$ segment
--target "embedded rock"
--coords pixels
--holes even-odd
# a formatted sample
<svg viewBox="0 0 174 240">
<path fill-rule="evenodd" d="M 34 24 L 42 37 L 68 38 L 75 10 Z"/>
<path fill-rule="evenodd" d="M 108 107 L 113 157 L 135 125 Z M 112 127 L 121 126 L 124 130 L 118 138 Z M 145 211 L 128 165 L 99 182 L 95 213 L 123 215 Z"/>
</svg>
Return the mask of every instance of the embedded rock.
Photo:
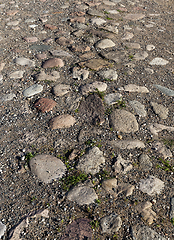
<svg viewBox="0 0 174 240">
<path fill-rule="evenodd" d="M 150 103 L 153 108 L 154 112 L 162 119 L 166 119 L 168 116 L 169 111 L 168 108 L 167 108 L 160 104 L 153 102 Z"/>
<path fill-rule="evenodd" d="M 160 194 L 164 187 L 164 182 L 157 178 L 154 178 L 156 177 L 149 175 L 146 179 L 142 179 L 140 180 L 140 184 L 139 188 L 142 192 L 146 193 L 151 196 L 153 196 L 157 194 Z"/>
<path fill-rule="evenodd" d="M 102 229 L 102 233 L 105 233 L 112 234 L 116 232 L 120 229 L 122 224 L 122 220 L 121 220 L 120 216 L 115 213 L 113 213 L 109 215 L 104 217 L 100 220 L 101 227 Z"/>
<path fill-rule="evenodd" d="M 62 115 L 55 117 L 49 121 L 49 126 L 51 129 L 51 130 L 55 129 L 68 128 L 74 125 L 76 121 L 75 118 L 70 115 L 66 114 Z"/>
</svg>

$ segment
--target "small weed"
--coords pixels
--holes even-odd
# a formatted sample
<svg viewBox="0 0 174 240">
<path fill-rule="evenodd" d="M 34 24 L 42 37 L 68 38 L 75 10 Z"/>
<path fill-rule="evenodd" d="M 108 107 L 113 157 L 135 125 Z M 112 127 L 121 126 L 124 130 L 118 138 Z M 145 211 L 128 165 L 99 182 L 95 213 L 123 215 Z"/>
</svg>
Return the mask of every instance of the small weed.
<svg viewBox="0 0 174 240">
<path fill-rule="evenodd" d="M 138 164 L 134 162 L 131 164 L 136 167 L 138 166 Z"/>
<path fill-rule="evenodd" d="M 45 83 L 50 84 L 53 82 L 49 80 L 44 80 Z"/>
<path fill-rule="evenodd" d="M 171 218 L 171 222 L 174 227 L 174 218 Z"/>
<path fill-rule="evenodd" d="M 94 93 L 97 93 L 99 97 L 103 100 L 104 100 L 105 92 L 100 92 L 96 87 L 96 92 Z"/>
<path fill-rule="evenodd" d="M 31 202 L 34 202 L 32 201 L 37 200 L 36 196 L 34 196 L 31 198 Z"/>
<path fill-rule="evenodd" d="M 28 161 L 36 155 L 34 154 L 33 154 L 30 152 L 28 152 L 25 157 L 26 160 Z"/>
<path fill-rule="evenodd" d="M 127 48 L 129 47 L 125 46 L 126 49 L 129 49 Z"/>
<path fill-rule="evenodd" d="M 165 171 L 167 171 L 170 172 L 168 171 L 174 172 L 174 166 L 171 166 L 169 163 L 169 161 L 166 161 L 160 158 L 158 160 L 162 162 L 163 165 L 157 165 L 157 168 L 159 168 Z"/>
<path fill-rule="evenodd" d="M 156 227 L 160 227 L 159 223 L 157 226 L 156 224 Z"/>
<path fill-rule="evenodd" d="M 109 173 L 105 170 L 103 170 L 99 172 L 98 175 L 99 180 L 103 180 L 110 179 Z"/>
<path fill-rule="evenodd" d="M 113 128 L 110 128 L 111 131 L 113 131 Z"/>
<path fill-rule="evenodd" d="M 113 110 L 112 106 L 108 108 L 107 108 L 105 112 L 105 115 L 110 115 L 111 114 Z"/>
<path fill-rule="evenodd" d="M 174 139 L 163 139 L 163 141 L 162 139 L 163 143 L 171 148 L 173 148 L 174 144 Z"/>
<path fill-rule="evenodd" d="M 121 100 L 118 100 L 116 104 L 114 105 L 115 109 L 117 106 L 120 110 L 121 109 L 126 107 L 125 101 Z"/>
<path fill-rule="evenodd" d="M 96 230 L 99 226 L 99 222 L 96 220 L 92 220 L 90 223 L 92 229 Z"/>
<path fill-rule="evenodd" d="M 89 24 L 90 23 L 85 24 L 88 26 Z"/>
<path fill-rule="evenodd" d="M 109 14 L 109 12 L 105 11 L 104 10 L 104 14 Z"/>
<path fill-rule="evenodd" d="M 90 139 L 86 141 L 85 144 L 91 146 L 97 145 L 96 144 L 96 140 L 94 139 L 90 140 Z"/>
<path fill-rule="evenodd" d="M 33 68 L 33 71 L 38 72 L 41 70 L 41 67 L 36 66 L 34 70 Z"/>
<path fill-rule="evenodd" d="M 124 12 L 119 9 L 116 10 L 120 13 L 121 13 Z"/>
<path fill-rule="evenodd" d="M 79 109 L 75 109 L 75 113 L 78 113 L 79 111 Z"/>
<path fill-rule="evenodd" d="M 50 207 L 50 203 L 45 204 L 49 207 Z"/>
<path fill-rule="evenodd" d="M 113 237 L 113 239 L 118 239 L 118 235 L 116 234 L 114 234 Z"/>
<path fill-rule="evenodd" d="M 133 55 L 129 55 L 129 59 L 133 60 L 131 59 L 133 59 Z"/>
<path fill-rule="evenodd" d="M 106 19 L 108 20 L 112 20 L 114 19 L 107 16 Z"/>
<path fill-rule="evenodd" d="M 60 228 L 56 228 L 57 231 L 60 232 L 61 232 L 61 229 Z"/>
<path fill-rule="evenodd" d="M 96 199 L 95 202 L 99 204 L 102 202 L 98 199 Z"/>
<path fill-rule="evenodd" d="M 112 79 L 106 78 L 104 79 L 107 81 L 114 81 Z"/>
<path fill-rule="evenodd" d="M 102 147 L 102 144 L 98 144 L 97 147 L 100 148 Z"/>
</svg>

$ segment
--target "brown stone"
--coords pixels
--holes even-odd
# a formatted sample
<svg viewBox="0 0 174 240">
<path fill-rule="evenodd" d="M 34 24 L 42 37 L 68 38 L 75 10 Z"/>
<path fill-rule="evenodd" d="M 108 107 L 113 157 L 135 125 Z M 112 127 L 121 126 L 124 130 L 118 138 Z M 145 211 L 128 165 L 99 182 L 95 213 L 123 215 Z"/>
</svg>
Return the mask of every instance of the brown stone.
<svg viewBox="0 0 174 240">
<path fill-rule="evenodd" d="M 73 40 L 65 38 L 66 37 L 61 37 L 57 39 L 56 38 L 56 43 L 58 43 L 60 45 L 64 46 L 73 44 L 75 42 Z"/>
<path fill-rule="evenodd" d="M 57 104 L 54 100 L 46 98 L 40 98 L 34 105 L 34 107 L 38 109 L 40 111 L 44 113 L 44 112 L 48 112 L 52 110 L 56 105 Z"/>
<path fill-rule="evenodd" d="M 98 70 L 104 67 L 109 65 L 110 64 L 106 61 L 102 59 L 92 59 L 88 60 L 84 62 L 80 62 L 79 65 L 83 67 L 84 66 L 94 70 Z"/>
<path fill-rule="evenodd" d="M 71 51 L 76 52 L 81 52 L 81 53 L 90 51 L 90 47 L 88 46 L 72 46 L 71 49 Z"/>
<path fill-rule="evenodd" d="M 65 66 L 64 65 L 64 63 L 61 59 L 57 58 L 50 58 L 52 59 L 48 59 L 48 60 L 44 62 L 42 67 L 45 68 L 61 67 Z"/>
<path fill-rule="evenodd" d="M 43 26 L 47 29 L 54 30 L 58 29 L 57 28 L 57 26 L 51 25 L 52 24 L 47 24 Z"/>
<path fill-rule="evenodd" d="M 90 59 L 95 57 L 95 54 L 93 52 L 90 52 L 86 53 L 80 56 L 81 59 Z"/>
<path fill-rule="evenodd" d="M 47 55 L 44 53 L 40 53 L 35 56 L 39 59 L 43 59 L 47 58 Z"/>
<path fill-rule="evenodd" d="M 13 16 L 19 11 L 17 10 L 9 10 L 9 11 L 5 13 L 9 16 Z"/>
<path fill-rule="evenodd" d="M 85 17 L 75 17 L 77 18 L 70 19 L 71 24 L 72 23 L 77 22 L 81 23 L 85 23 Z"/>
<path fill-rule="evenodd" d="M 50 120 L 49 125 L 49 126 L 51 129 L 51 130 L 55 129 L 68 128 L 74 125 L 76 121 L 75 118 L 70 115 L 66 114 L 65 115 L 61 115 L 54 118 Z"/>
<path fill-rule="evenodd" d="M 38 40 L 38 38 L 36 37 L 24 37 L 23 39 L 28 43 L 31 43 L 39 41 Z"/>
</svg>

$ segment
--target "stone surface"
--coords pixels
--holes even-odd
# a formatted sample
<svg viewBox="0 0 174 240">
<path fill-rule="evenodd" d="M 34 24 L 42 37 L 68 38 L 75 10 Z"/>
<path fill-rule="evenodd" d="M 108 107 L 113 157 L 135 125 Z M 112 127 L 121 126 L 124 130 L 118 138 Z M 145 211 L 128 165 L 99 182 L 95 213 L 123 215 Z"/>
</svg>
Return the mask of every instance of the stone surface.
<svg viewBox="0 0 174 240">
<path fill-rule="evenodd" d="M 65 51 L 61 50 L 53 50 L 51 51 L 50 51 L 53 56 L 60 57 L 69 57 L 67 58 L 72 57 L 74 56 L 69 53 Z"/>
<path fill-rule="evenodd" d="M 75 42 L 71 39 L 70 39 L 63 37 L 58 38 L 56 39 L 56 43 L 57 43 L 62 46 L 67 46 L 72 44 Z"/>
<path fill-rule="evenodd" d="M 115 46 L 115 43 L 110 39 L 104 39 L 102 40 L 101 40 L 95 44 L 95 47 L 102 49 L 110 48 Z"/>
<path fill-rule="evenodd" d="M 144 171 L 149 171 L 152 167 L 153 165 L 151 161 L 150 160 L 150 159 L 147 154 L 143 153 L 142 153 L 139 158 L 139 163 L 140 169 L 142 169 Z"/>
<path fill-rule="evenodd" d="M 38 38 L 36 37 L 24 37 L 23 39 L 28 43 L 31 43 L 39 41 L 38 40 Z"/>
<path fill-rule="evenodd" d="M 64 175 L 66 171 L 66 167 L 64 163 L 59 159 L 53 156 L 44 154 L 39 154 L 41 155 L 36 155 L 35 157 L 31 158 L 30 163 L 29 161 L 31 172 L 39 178 L 42 182 L 46 183 L 50 183 L 55 179 L 59 179 Z"/>
<path fill-rule="evenodd" d="M 141 148 L 145 148 L 145 146 L 143 142 L 138 140 L 123 140 L 119 141 L 117 140 L 114 140 L 110 141 L 111 146 L 116 147 L 122 149 L 128 149 Z"/>
<path fill-rule="evenodd" d="M 128 160 L 124 160 L 121 156 L 120 154 L 119 154 L 114 165 L 113 166 L 113 167 L 115 171 L 115 173 L 120 173 L 120 172 L 124 174 L 132 169 L 132 165 L 130 161 Z"/>
<path fill-rule="evenodd" d="M 90 84 L 82 85 L 80 88 L 81 91 L 83 95 L 85 95 L 89 93 L 90 92 L 96 92 L 98 88 L 99 93 L 100 92 L 102 92 L 106 91 L 107 87 L 107 84 L 102 82 L 96 82 L 98 81 L 91 83 Z"/>
<path fill-rule="evenodd" d="M 54 100 L 46 98 L 40 98 L 34 105 L 34 107 L 38 109 L 40 111 L 44 113 L 44 112 L 48 112 L 52 110 L 56 105 L 57 104 Z"/>
<path fill-rule="evenodd" d="M 30 97 L 39 93 L 43 91 L 43 86 L 39 84 L 35 84 L 31 86 L 23 91 L 23 95 L 26 97 Z"/>
<path fill-rule="evenodd" d="M 147 51 L 151 51 L 155 49 L 155 46 L 151 44 L 146 46 Z"/>
<path fill-rule="evenodd" d="M 22 58 L 16 58 L 14 61 L 15 63 L 22 66 L 35 67 L 35 62 L 29 59 L 21 57 Z"/>
<path fill-rule="evenodd" d="M 107 22 L 103 19 L 101 18 L 93 18 L 90 20 L 92 24 L 95 24 L 99 26 Z"/>
<path fill-rule="evenodd" d="M 147 58 L 148 57 L 148 53 L 144 51 L 145 52 L 139 52 L 134 55 L 134 59 L 137 60 L 143 60 Z"/>
<path fill-rule="evenodd" d="M 101 55 L 105 58 L 109 60 L 112 60 L 117 63 L 121 63 L 124 62 L 125 58 L 126 58 L 125 53 L 126 52 L 109 51 L 111 52 L 102 52 Z"/>
<path fill-rule="evenodd" d="M 57 58 L 50 58 L 52 59 L 48 59 L 48 60 L 44 62 L 42 67 L 45 68 L 49 68 L 60 67 L 60 68 L 64 66 L 64 63 L 61 59 Z"/>
<path fill-rule="evenodd" d="M 3 236 L 6 230 L 6 225 L 4 224 L 0 221 L 0 238 Z"/>
<path fill-rule="evenodd" d="M 124 17 L 123 18 L 127 20 L 136 21 L 141 19 L 145 17 L 145 15 L 143 14 L 136 13 L 138 14 L 128 14 Z"/>
<path fill-rule="evenodd" d="M 124 40 L 129 40 L 133 38 L 134 36 L 134 34 L 129 32 L 126 32 L 122 37 L 121 39 Z"/>
<path fill-rule="evenodd" d="M 105 157 L 104 159 L 103 154 L 98 147 L 94 147 L 91 149 L 89 149 L 87 153 L 80 158 L 76 168 L 87 173 L 95 174 L 100 171 L 100 169 L 101 165 L 105 163 Z"/>
<path fill-rule="evenodd" d="M 104 217 L 100 220 L 100 224 L 102 229 L 102 233 L 107 233 L 112 234 L 116 232 L 120 229 L 122 224 L 122 220 L 121 220 L 120 216 L 115 213 L 111 213 L 110 215 Z"/>
<path fill-rule="evenodd" d="M 30 46 L 30 49 L 33 50 L 37 51 L 41 51 L 41 52 L 49 50 L 51 47 L 50 45 L 41 44 L 39 45 L 34 44 Z"/>
<path fill-rule="evenodd" d="M 128 48 L 133 49 L 140 49 L 140 47 L 141 47 L 139 43 L 131 43 L 127 42 L 122 44 Z"/>
<path fill-rule="evenodd" d="M 139 115 L 141 117 L 146 117 L 147 115 L 147 111 L 145 110 L 145 106 L 139 102 L 137 101 L 129 101 L 130 106 L 134 109 L 135 113 Z"/>
<path fill-rule="evenodd" d="M 74 125 L 76 121 L 75 118 L 70 115 L 66 114 L 65 114 L 63 115 L 62 115 L 55 117 L 49 121 L 49 126 L 51 130 L 55 129 L 68 128 Z"/>
<path fill-rule="evenodd" d="M 112 32 L 113 33 L 118 34 L 118 28 L 115 26 L 109 25 L 107 25 L 100 28 L 106 31 Z"/>
<path fill-rule="evenodd" d="M 81 69 L 77 67 L 74 67 L 73 70 L 73 78 L 76 79 L 81 80 L 79 79 L 86 80 L 87 79 L 89 75 L 89 71 L 84 69 Z"/>
<path fill-rule="evenodd" d="M 110 69 L 103 71 L 99 72 L 99 75 L 103 78 L 107 80 L 117 80 L 118 76 L 117 72 L 116 71 L 112 69 Z"/>
<path fill-rule="evenodd" d="M 57 85 L 53 87 L 53 91 L 54 95 L 58 96 L 62 96 L 66 94 L 70 91 L 70 85 L 60 84 Z"/>
<path fill-rule="evenodd" d="M 165 65 L 169 63 L 170 62 L 162 58 L 157 57 L 155 58 L 150 62 L 148 63 L 151 65 L 157 65 L 161 66 Z"/>
<path fill-rule="evenodd" d="M 0 102 L 5 102 L 10 101 L 17 96 L 13 93 L 8 93 L 10 94 L 1 95 L 0 100 Z"/>
<path fill-rule="evenodd" d="M 88 69 L 98 70 L 102 68 L 103 68 L 103 67 L 108 65 L 108 62 L 102 59 L 92 59 L 88 60 L 84 62 L 80 62 L 79 65 L 83 67 L 84 66 L 90 68 Z"/>
<path fill-rule="evenodd" d="M 174 91 L 165 87 L 158 85 L 155 84 L 154 86 L 163 93 L 167 95 L 168 96 L 169 96 L 173 97 L 174 95 Z"/>
<path fill-rule="evenodd" d="M 129 133 L 138 131 L 139 128 L 138 125 L 137 121 L 134 115 L 131 113 L 125 110 L 116 109 L 116 110 L 112 112 L 109 116 L 109 121 L 110 127 L 117 131 L 125 133 Z"/>
<path fill-rule="evenodd" d="M 122 94 L 118 93 L 112 93 L 107 95 L 104 97 L 104 99 L 105 103 L 109 105 L 112 105 L 117 103 L 117 102 L 122 100 Z"/>
<path fill-rule="evenodd" d="M 155 219 L 156 221 L 156 213 L 151 209 L 152 205 L 152 203 L 148 201 L 146 202 L 142 202 L 142 203 L 137 205 L 136 208 L 139 213 L 140 213 L 142 218 L 150 225 L 152 224 Z"/>
<path fill-rule="evenodd" d="M 174 197 L 172 197 L 170 203 L 170 214 L 169 215 L 170 219 L 173 219 L 174 217 Z"/>
<path fill-rule="evenodd" d="M 164 182 L 160 180 L 161 179 L 155 177 L 151 175 L 149 175 L 146 179 L 142 179 L 140 180 L 140 184 L 139 188 L 142 192 L 146 193 L 151 196 L 153 196 L 157 194 L 160 194 L 164 187 Z"/>
<path fill-rule="evenodd" d="M 127 92 L 132 92 L 145 93 L 149 93 L 149 91 L 146 87 L 142 86 L 140 86 L 133 84 L 127 84 L 129 85 L 125 85 L 123 88 L 119 88 L 119 90 L 123 90 Z"/>
<path fill-rule="evenodd" d="M 164 125 L 155 123 L 150 125 L 149 124 L 149 128 L 151 132 L 151 133 L 157 136 L 158 136 L 158 132 L 161 132 L 162 130 L 166 130 L 170 132 L 174 131 L 174 127 Z"/>
<path fill-rule="evenodd" d="M 35 79 L 38 81 L 45 81 L 43 80 L 51 81 L 55 81 L 60 78 L 60 75 L 58 71 L 54 71 L 50 74 L 47 74 L 43 71 L 39 72 L 39 73 L 35 75 Z"/>
<path fill-rule="evenodd" d="M 152 148 L 154 149 L 158 152 L 163 155 L 164 159 L 168 158 L 169 156 L 169 158 L 172 157 L 172 151 L 171 153 L 170 149 L 167 148 L 163 143 L 156 141 L 154 143 L 153 141 Z"/>
<path fill-rule="evenodd" d="M 169 111 L 168 108 L 167 108 L 160 104 L 154 102 L 150 102 L 151 106 L 152 106 L 155 113 L 162 119 L 166 119 L 168 116 Z"/>
</svg>

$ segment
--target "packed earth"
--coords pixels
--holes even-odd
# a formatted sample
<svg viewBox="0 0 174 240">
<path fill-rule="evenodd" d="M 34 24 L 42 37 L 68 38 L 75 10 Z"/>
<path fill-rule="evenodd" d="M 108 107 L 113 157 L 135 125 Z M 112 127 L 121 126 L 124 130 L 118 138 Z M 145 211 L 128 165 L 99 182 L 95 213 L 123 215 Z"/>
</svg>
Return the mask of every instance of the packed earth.
<svg viewBox="0 0 174 240">
<path fill-rule="evenodd" d="M 1 0 L 0 5 L 1 18 L 0 33 L 0 113 L 1 117 L 0 146 L 0 238 L 4 240 L 120 240 L 174 240 L 174 100 L 174 0 L 168 0 L 33 0 Z"/>
</svg>

